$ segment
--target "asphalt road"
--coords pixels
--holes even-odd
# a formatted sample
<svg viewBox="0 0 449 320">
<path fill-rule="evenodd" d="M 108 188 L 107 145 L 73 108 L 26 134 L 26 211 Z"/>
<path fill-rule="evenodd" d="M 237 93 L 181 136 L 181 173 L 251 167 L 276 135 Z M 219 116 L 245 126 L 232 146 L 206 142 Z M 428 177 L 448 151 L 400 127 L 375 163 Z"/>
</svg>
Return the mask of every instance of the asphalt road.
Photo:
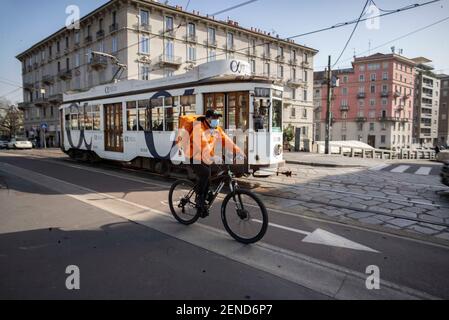
<svg viewBox="0 0 449 320">
<path fill-rule="evenodd" d="M 0 154 L 0 174 L 9 189 L 17 193 L 14 200 L 3 191 L 1 224 L 0 259 L 9 259 L 0 265 L 2 288 L 1 297 L 31 297 L 37 294 L 42 297 L 192 298 L 246 299 L 309 298 L 403 298 L 402 293 L 421 298 L 431 297 L 449 298 L 449 247 L 354 226 L 331 222 L 275 210 L 269 210 L 271 225 L 262 244 L 248 248 L 237 244 L 222 233 L 218 202 L 209 218 L 200 221 L 201 227 L 186 228 L 175 223 L 173 219 L 161 222 L 154 218 L 141 219 L 137 211 L 123 219 L 111 214 L 120 210 L 110 205 L 98 205 L 105 196 L 124 205 L 165 213 L 169 212 L 166 202 L 170 181 L 137 177 L 131 174 L 53 160 Z M 61 287 L 65 274 L 59 270 L 69 264 L 78 264 L 87 276 L 82 278 L 90 292 L 82 290 L 75 294 Z M 363 287 L 366 268 L 372 265 L 379 266 L 382 287 L 386 291 L 372 292 Z M 64 195 L 64 188 L 79 188 L 76 197 Z M 36 277 L 31 270 L 41 270 L 44 277 Z M 278 260 L 280 265 L 270 267 L 274 260 Z M 25 288 L 29 280 L 33 290 Z M 35 269 L 31 266 L 34 261 L 39 265 Z M 102 196 L 94 199 L 92 195 Z"/>
</svg>

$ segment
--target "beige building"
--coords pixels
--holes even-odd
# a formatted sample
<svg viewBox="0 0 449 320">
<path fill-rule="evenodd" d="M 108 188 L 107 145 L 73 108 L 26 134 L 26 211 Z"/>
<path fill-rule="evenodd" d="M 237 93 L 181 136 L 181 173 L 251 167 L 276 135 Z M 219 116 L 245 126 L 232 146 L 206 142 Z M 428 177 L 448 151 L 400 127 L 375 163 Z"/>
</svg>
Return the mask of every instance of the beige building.
<svg viewBox="0 0 449 320">
<path fill-rule="evenodd" d="M 447 147 L 449 144 L 449 75 L 441 74 L 437 76 L 440 81 L 440 106 L 439 110 L 438 135 L 438 140 L 437 144 L 443 146 Z"/>
<path fill-rule="evenodd" d="M 196 65 L 219 59 L 238 59 L 248 61 L 254 74 L 262 74 L 285 82 L 284 107 L 284 116 L 285 126 L 290 124 L 301 131 L 301 148 L 309 149 L 313 133 L 313 59 L 318 51 L 253 28 L 248 29 L 240 27 L 238 23 L 233 21 L 220 21 L 210 16 L 201 15 L 197 12 L 187 12 L 178 6 L 171 6 L 148 0 L 112 0 L 101 7 L 80 19 L 80 30 L 63 28 L 17 56 L 22 63 L 23 70 L 24 103 L 20 105 L 25 113 L 25 127 L 28 135 L 43 137 L 42 127 L 48 126 L 47 141 L 49 145 L 58 145 L 60 132 L 57 109 L 61 102 L 63 92 L 84 90 L 96 85 L 111 81 L 118 68 L 111 60 L 90 54 L 96 51 L 111 54 L 128 67 L 119 79 L 132 79 L 151 80 L 183 73 Z"/>
</svg>

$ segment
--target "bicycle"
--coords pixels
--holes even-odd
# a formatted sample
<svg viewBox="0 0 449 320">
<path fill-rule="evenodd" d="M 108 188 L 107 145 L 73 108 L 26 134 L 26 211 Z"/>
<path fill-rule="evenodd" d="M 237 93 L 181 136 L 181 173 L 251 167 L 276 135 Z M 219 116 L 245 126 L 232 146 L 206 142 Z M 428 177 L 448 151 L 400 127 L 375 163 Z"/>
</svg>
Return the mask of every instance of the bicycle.
<svg viewBox="0 0 449 320">
<path fill-rule="evenodd" d="M 219 194 L 228 183 L 229 188 L 229 192 L 225 197 L 222 203 L 221 210 L 221 218 L 226 231 L 236 240 L 244 244 L 252 244 L 262 239 L 267 231 L 268 225 L 268 216 L 266 208 L 262 201 L 253 193 L 239 188 L 238 184 L 229 165 L 226 170 L 222 170 L 214 177 L 210 179 L 210 186 L 218 182 L 218 186 L 214 189 L 209 188 L 205 203 L 207 211 L 212 207 Z M 196 191 L 198 185 L 189 180 L 178 180 L 172 186 L 169 193 L 169 204 L 171 212 L 176 220 L 182 224 L 186 225 L 190 225 L 194 223 L 199 219 L 201 215 L 198 211 L 198 207 L 196 203 L 197 198 Z M 239 233 L 249 232 L 255 230 L 248 236 Z M 230 204 L 232 199 L 234 206 Z"/>
</svg>

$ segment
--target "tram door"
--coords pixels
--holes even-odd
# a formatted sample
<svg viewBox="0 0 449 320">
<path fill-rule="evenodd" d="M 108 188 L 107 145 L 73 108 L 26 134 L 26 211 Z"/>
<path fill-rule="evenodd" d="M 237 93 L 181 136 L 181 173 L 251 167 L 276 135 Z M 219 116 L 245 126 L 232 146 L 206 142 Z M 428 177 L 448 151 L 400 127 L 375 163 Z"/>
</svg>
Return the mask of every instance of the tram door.
<svg viewBox="0 0 449 320">
<path fill-rule="evenodd" d="M 228 93 L 221 93 L 205 94 L 205 110 L 212 109 L 224 115 L 224 122 L 223 126 L 234 141 L 239 147 L 244 147 L 245 154 L 248 155 L 248 138 L 247 131 L 249 128 L 249 92 L 232 92 Z M 244 160 L 247 161 L 248 157 Z"/>
<path fill-rule="evenodd" d="M 105 151 L 120 152 L 122 153 L 124 151 L 123 146 L 123 119 L 122 106 L 121 102 L 116 104 L 108 104 L 104 105 L 104 124 L 105 146 Z"/>
</svg>

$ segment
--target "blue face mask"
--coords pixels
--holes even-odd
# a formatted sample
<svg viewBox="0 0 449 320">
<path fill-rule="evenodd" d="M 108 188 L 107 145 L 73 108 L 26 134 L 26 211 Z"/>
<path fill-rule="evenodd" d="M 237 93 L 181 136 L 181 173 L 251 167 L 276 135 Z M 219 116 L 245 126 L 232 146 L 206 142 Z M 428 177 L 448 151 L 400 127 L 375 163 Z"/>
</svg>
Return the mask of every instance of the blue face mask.
<svg viewBox="0 0 449 320">
<path fill-rule="evenodd" d="M 210 122 L 211 127 L 215 129 L 219 126 L 220 122 L 219 119 L 212 119 Z"/>
</svg>

